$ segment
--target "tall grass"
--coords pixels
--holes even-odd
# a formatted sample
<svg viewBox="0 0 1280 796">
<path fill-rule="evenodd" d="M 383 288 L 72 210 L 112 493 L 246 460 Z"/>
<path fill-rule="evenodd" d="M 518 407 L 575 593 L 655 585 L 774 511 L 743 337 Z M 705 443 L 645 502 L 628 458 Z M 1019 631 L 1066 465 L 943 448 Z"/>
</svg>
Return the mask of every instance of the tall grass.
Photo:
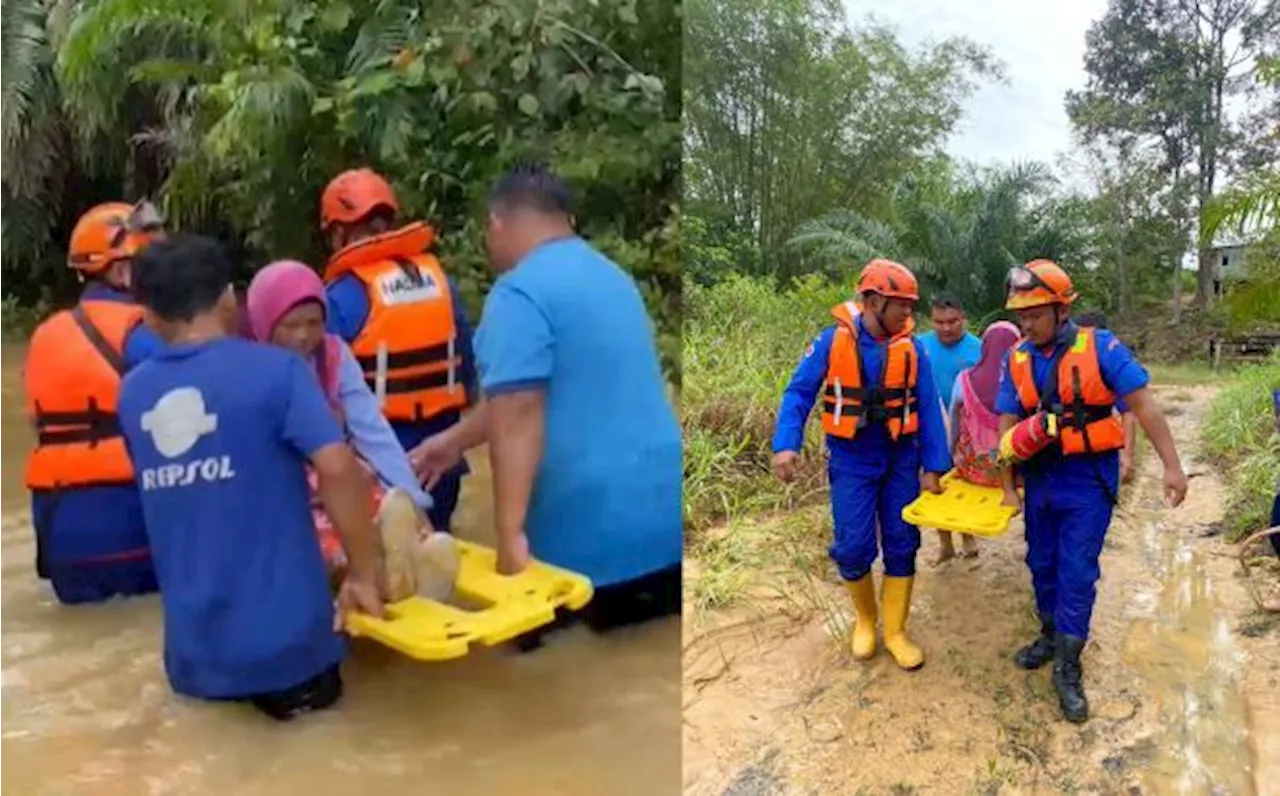
<svg viewBox="0 0 1280 796">
<path fill-rule="evenodd" d="M 821 465 L 821 434 L 815 423 L 808 424 L 799 479 L 787 488 L 770 475 L 771 443 L 776 412 L 783 390 L 809 342 L 825 326 L 833 322 L 828 310 L 850 297 L 850 289 L 817 277 L 805 278 L 784 291 L 769 280 L 734 277 L 708 288 L 687 282 L 684 288 L 682 417 L 685 439 L 685 524 L 692 542 L 706 526 L 721 520 L 802 504 L 824 493 L 825 482 Z"/>
<path fill-rule="evenodd" d="M 1276 434 L 1271 392 L 1280 388 L 1280 354 L 1276 354 L 1265 364 L 1244 367 L 1236 371 L 1215 399 L 1202 432 L 1207 451 L 1224 466 L 1228 490 L 1228 504 L 1225 508 L 1230 537 L 1234 542 L 1247 534 L 1267 527 L 1270 506 L 1280 479 L 1280 434 Z"/>
</svg>

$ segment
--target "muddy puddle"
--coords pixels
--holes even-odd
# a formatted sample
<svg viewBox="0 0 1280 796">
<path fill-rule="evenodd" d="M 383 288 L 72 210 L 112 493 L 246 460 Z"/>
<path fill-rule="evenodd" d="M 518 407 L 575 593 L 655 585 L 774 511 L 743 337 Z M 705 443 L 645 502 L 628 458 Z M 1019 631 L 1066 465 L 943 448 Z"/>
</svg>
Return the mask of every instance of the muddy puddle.
<svg viewBox="0 0 1280 796">
<path fill-rule="evenodd" d="M 937 536 L 926 532 L 910 628 L 929 656 L 925 668 L 912 674 L 898 670 L 883 652 L 867 664 L 852 661 L 846 651 L 848 601 L 829 566 L 807 578 L 788 577 L 784 568 L 761 577 L 784 583 L 787 599 L 761 597 L 709 615 L 685 614 L 685 793 L 731 796 L 775 794 L 1113 794 L 1280 794 L 1280 777 L 1270 761 L 1280 740 L 1275 714 L 1280 687 L 1280 638 L 1273 627 L 1258 629 L 1226 544 L 1207 535 L 1222 518 L 1222 490 L 1214 471 L 1196 458 L 1196 428 L 1212 394 L 1207 388 L 1161 391 L 1161 400 L 1180 406 L 1170 421 L 1192 479 L 1188 502 L 1176 512 L 1161 505 L 1159 461 L 1150 454 L 1115 520 L 1106 544 L 1090 643 L 1083 657 L 1093 719 L 1079 728 L 1060 721 L 1048 669 L 1028 674 L 1015 668 L 1010 657 L 1037 632 L 1019 519 L 1003 537 L 983 541 L 977 562 L 957 559 L 932 569 L 926 563 L 937 551 Z M 813 542 L 825 545 L 831 524 L 825 507 L 802 510 L 814 526 Z M 764 546 L 777 534 L 766 525 L 759 532 Z"/>
<path fill-rule="evenodd" d="M 20 347 L 3 348 L 2 547 L 3 661 L 3 789 L 24 796 L 164 796 L 303 793 L 315 796 L 439 794 L 656 794 L 677 792 L 680 762 L 679 622 L 669 620 L 600 637 L 575 629 L 552 637 L 538 653 L 519 657 L 499 648 L 443 664 L 416 663 L 360 641 L 346 668 L 347 694 L 340 709 L 281 725 L 236 706 L 212 706 L 176 697 L 168 690 L 160 663 L 160 606 L 154 596 L 74 609 L 61 607 L 34 573 L 34 548 L 21 476 L 31 438 L 21 414 Z M 476 472 L 467 480 L 456 522 L 462 538 L 491 540 L 487 466 L 482 455 L 471 458 Z"/>
</svg>

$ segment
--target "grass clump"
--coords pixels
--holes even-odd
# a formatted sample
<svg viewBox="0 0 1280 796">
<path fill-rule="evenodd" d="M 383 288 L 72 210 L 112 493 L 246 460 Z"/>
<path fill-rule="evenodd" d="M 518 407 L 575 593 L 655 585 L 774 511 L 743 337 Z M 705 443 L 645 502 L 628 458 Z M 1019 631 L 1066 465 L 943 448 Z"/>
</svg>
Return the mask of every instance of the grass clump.
<svg viewBox="0 0 1280 796">
<path fill-rule="evenodd" d="M 1214 400 L 1202 430 L 1206 451 L 1224 467 L 1225 479 L 1229 485 L 1226 512 L 1229 540 L 1236 541 L 1268 526 L 1270 508 L 1280 476 L 1280 435 L 1276 435 L 1272 394 L 1280 385 L 1280 353 L 1263 364 L 1243 367 L 1234 373 Z"/>
<path fill-rule="evenodd" d="M 801 280 L 788 289 L 779 289 L 772 280 L 735 276 L 709 287 L 689 283 L 684 287 L 683 372 L 681 415 L 685 442 L 684 495 L 686 538 L 695 545 L 710 525 L 750 514 L 809 503 L 825 494 L 820 429 L 811 422 L 807 428 L 799 478 L 791 485 L 783 485 L 771 475 L 772 438 L 777 408 L 783 392 L 808 342 L 825 326 L 833 323 L 828 310 L 851 295 L 849 288 L 815 277 Z"/>
</svg>

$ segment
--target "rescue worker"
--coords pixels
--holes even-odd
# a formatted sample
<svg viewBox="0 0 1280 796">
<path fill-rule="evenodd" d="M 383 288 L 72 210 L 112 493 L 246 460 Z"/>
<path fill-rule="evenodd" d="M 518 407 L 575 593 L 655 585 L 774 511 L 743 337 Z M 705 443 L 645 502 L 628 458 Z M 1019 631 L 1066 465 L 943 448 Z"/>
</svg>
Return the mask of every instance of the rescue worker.
<svg viewBox="0 0 1280 796">
<path fill-rule="evenodd" d="M 403 448 L 408 452 L 428 437 L 453 427 L 476 396 L 471 327 L 456 287 L 434 255 L 428 253 L 437 236 L 425 221 L 394 228 L 400 208 L 390 183 L 374 172 L 365 168 L 343 172 L 328 184 L 321 199 L 321 226 L 333 253 L 324 273 L 329 305 L 328 328 L 348 343 Z M 423 507 L 435 530 L 448 531 L 467 466 L 465 459 L 429 486 L 433 505 Z"/>
<path fill-rule="evenodd" d="M 1026 670 L 1038 669 L 1053 660 L 1053 682 L 1064 718 L 1077 723 L 1088 719 L 1088 703 L 1082 684 L 1081 654 L 1086 642 L 1099 574 L 1099 558 L 1119 488 L 1119 456 L 1125 442 L 1121 418 L 1114 408 L 1122 398 L 1149 437 L 1164 466 L 1163 485 L 1167 501 L 1174 507 L 1183 501 L 1188 486 L 1169 427 L 1148 388 L 1149 374 L 1109 330 L 1076 325 L 1068 315 L 1077 294 L 1067 273 L 1053 261 L 1036 260 L 1010 270 L 1006 306 L 1016 314 L 1025 340 L 1006 359 L 996 404 L 1002 434 L 1021 420 L 1043 411 L 1058 417 L 1058 438 L 1019 467 L 1025 482 L 1026 563 L 1030 569 L 1042 634 L 1016 653 L 1016 664 Z M 1006 504 L 1022 509 L 1010 467 L 1002 475 Z"/>
<path fill-rule="evenodd" d="M 143 323 L 142 308 L 135 306 L 129 293 L 132 259 L 145 245 L 162 234 L 163 222 L 151 203 L 110 202 L 96 206 L 80 217 L 71 234 L 67 262 L 85 284 L 78 304 L 43 321 L 32 336 L 23 373 L 27 413 L 35 427 L 37 443 L 26 464 L 25 482 L 32 495 L 32 518 L 36 535 L 38 576 L 50 580 L 58 600 L 67 604 L 98 602 L 115 596 L 149 593 L 157 590 L 134 472 L 116 415 L 122 375 L 160 351 L 163 343 Z"/>
<path fill-rule="evenodd" d="M 822 424 L 827 436 L 834 536 L 830 552 L 852 597 L 856 623 L 850 640 L 854 658 L 865 661 L 876 653 L 877 604 L 871 569 L 877 555 L 877 524 L 880 532 L 884 571 L 881 594 L 884 645 L 900 667 L 912 671 L 924 665 L 924 652 L 905 635 L 921 534 L 901 518 L 902 509 L 917 498 L 922 488 L 940 493 L 939 479 L 952 465 L 941 408 L 928 358 L 921 343 L 910 335 L 914 327 L 912 311 L 919 298 L 917 280 L 904 265 L 877 258 L 866 265 L 858 280 L 861 308 L 850 301 L 832 308 L 837 323 L 823 330 L 809 346 L 783 395 L 773 442 L 775 473 L 785 482 L 793 479 L 806 421 L 821 388 L 823 396 Z"/>
<path fill-rule="evenodd" d="M 1124 446 L 1120 453 L 1120 475 L 1121 483 L 1129 483 L 1135 474 L 1134 467 L 1134 451 L 1136 443 L 1136 432 L 1137 422 L 1135 417 L 1121 398 L 1117 398 L 1116 405 L 1116 411 L 1120 413 L 1124 430 L 1125 442 Z M 1109 329 L 1106 316 L 1100 312 L 1092 312 L 1078 315 L 1074 320 L 1078 326 L 1105 329 Z"/>
</svg>

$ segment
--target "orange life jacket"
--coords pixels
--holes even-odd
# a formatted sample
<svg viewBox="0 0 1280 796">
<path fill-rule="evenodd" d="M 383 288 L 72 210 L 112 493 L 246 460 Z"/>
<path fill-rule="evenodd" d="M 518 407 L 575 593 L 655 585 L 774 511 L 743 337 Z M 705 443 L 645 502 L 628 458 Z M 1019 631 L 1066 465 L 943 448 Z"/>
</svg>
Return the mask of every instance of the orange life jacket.
<svg viewBox="0 0 1280 796">
<path fill-rule="evenodd" d="M 893 440 L 918 431 L 918 400 L 916 393 L 919 359 L 911 335 L 914 325 L 909 319 L 907 327 L 888 341 L 885 360 L 879 380 L 866 379 L 858 351 L 857 306 L 849 302 L 833 307 L 832 314 L 837 320 L 824 388 L 822 423 L 826 434 L 852 440 L 859 429 L 873 423 L 884 424 Z M 878 382 L 880 386 L 866 387 L 867 383 Z"/>
<path fill-rule="evenodd" d="M 445 272 L 434 255 L 424 252 L 434 240 L 434 231 L 424 223 L 417 223 L 349 245 L 335 254 L 325 270 L 327 284 L 349 273 L 366 287 L 370 309 L 366 323 L 350 346 L 367 382 L 381 401 L 384 414 L 390 421 L 407 422 L 421 421 L 448 410 L 465 408 L 469 399 L 459 376 L 462 360 L 457 348 L 457 335 L 452 301 Z"/>
<path fill-rule="evenodd" d="M 1059 440 L 1063 454 L 1071 455 L 1116 450 L 1124 447 L 1123 424 L 1114 409 L 1117 395 L 1103 381 L 1097 352 L 1095 329 L 1081 326 L 1061 357 L 1057 370 L 1057 397 L 1051 401 L 1044 402 L 1035 383 L 1029 342 L 1015 350 L 1010 359 L 1010 374 L 1024 412 L 1029 415 L 1042 408 L 1058 416 Z"/>
<path fill-rule="evenodd" d="M 121 379 L 126 370 L 123 355 L 125 336 L 142 321 L 142 308 L 114 301 L 84 300 L 72 309 L 59 312 L 40 325 L 31 338 L 24 374 L 27 413 L 36 427 L 37 445 L 27 461 L 25 481 L 31 491 L 110 484 L 133 484 L 134 472 L 121 431 L 117 411 Z"/>
</svg>

